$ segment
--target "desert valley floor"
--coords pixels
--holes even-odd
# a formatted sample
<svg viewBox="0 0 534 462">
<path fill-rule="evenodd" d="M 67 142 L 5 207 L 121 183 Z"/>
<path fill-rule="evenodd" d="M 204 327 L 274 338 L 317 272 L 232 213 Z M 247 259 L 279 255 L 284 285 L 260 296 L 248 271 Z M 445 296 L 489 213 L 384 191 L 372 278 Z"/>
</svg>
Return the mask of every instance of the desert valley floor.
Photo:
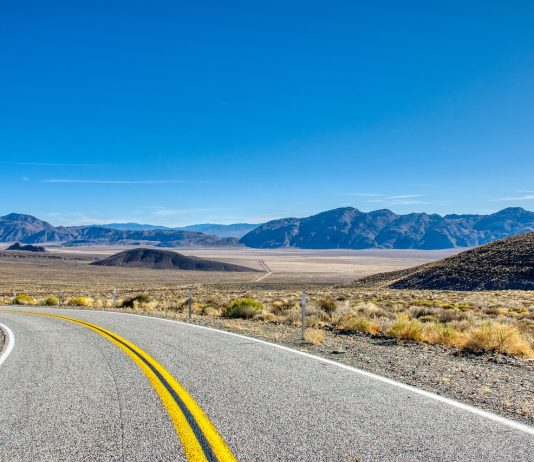
<svg viewBox="0 0 534 462">
<path fill-rule="evenodd" d="M 374 250 L 352 251 L 348 250 L 326 251 L 290 249 L 266 250 L 243 248 L 185 248 L 173 249 L 180 253 L 247 266 L 259 270 L 267 269 L 273 274 L 249 273 L 217 273 L 96 267 L 88 264 L 94 261 L 124 250 L 129 247 L 94 247 L 58 248 L 51 247 L 47 254 L 16 254 L 0 251 L 0 291 L 4 294 L 19 290 L 42 293 L 46 289 L 55 292 L 60 289 L 67 290 L 80 284 L 120 289 L 162 287 L 200 283 L 252 283 L 261 278 L 263 283 L 276 284 L 298 283 L 317 284 L 346 283 L 371 274 L 407 268 L 442 258 L 457 252 L 453 250 L 434 251 Z"/>
</svg>

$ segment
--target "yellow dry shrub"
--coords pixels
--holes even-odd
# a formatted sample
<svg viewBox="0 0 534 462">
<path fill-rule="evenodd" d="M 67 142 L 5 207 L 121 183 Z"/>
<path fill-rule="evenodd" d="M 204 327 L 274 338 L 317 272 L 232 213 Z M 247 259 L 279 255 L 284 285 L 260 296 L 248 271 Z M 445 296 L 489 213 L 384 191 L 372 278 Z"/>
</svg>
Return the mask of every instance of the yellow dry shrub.
<svg viewBox="0 0 534 462">
<path fill-rule="evenodd" d="M 85 297 L 82 296 L 78 297 L 74 297 L 67 300 L 66 305 L 73 306 L 81 306 L 85 307 L 91 305 L 92 299 Z"/>
<path fill-rule="evenodd" d="M 15 299 L 15 304 L 20 305 L 31 305 L 35 303 L 35 302 L 34 298 L 26 294 L 22 293 L 23 294 L 18 294 Z"/>
<path fill-rule="evenodd" d="M 523 338 L 520 332 L 516 327 L 503 323 L 490 321 L 482 324 L 471 329 L 468 333 L 464 348 L 473 351 L 491 351 L 526 357 L 530 358 L 534 357 L 534 352 L 528 341 Z"/>
<path fill-rule="evenodd" d="M 278 319 L 277 316 L 270 312 L 263 312 L 258 314 L 252 319 L 256 320 L 269 322 L 273 322 L 277 320 Z"/>
<path fill-rule="evenodd" d="M 275 300 L 270 303 L 270 310 L 273 314 L 278 315 L 283 314 L 296 307 L 295 301 L 292 301 L 284 299 L 277 299 L 279 300 Z"/>
<path fill-rule="evenodd" d="M 446 345 L 457 348 L 461 348 L 465 341 L 465 336 L 449 324 L 431 322 L 424 325 L 422 335 L 422 339 L 425 343 Z"/>
<path fill-rule="evenodd" d="M 423 330 L 424 324 L 418 321 L 410 319 L 406 313 L 402 313 L 397 316 L 397 318 L 389 327 L 386 332 L 386 335 L 394 337 L 400 340 L 405 340 L 422 341 L 423 337 Z"/>
<path fill-rule="evenodd" d="M 326 335 L 324 331 L 321 329 L 319 329 L 310 328 L 305 331 L 305 337 L 306 341 L 315 345 L 318 345 L 323 343 L 325 339 Z"/>
<path fill-rule="evenodd" d="M 350 316 L 339 323 L 338 327 L 343 330 L 359 332 L 364 333 L 368 333 L 372 335 L 376 335 L 382 331 L 379 325 L 370 319 L 365 317 L 359 316 Z"/>
<path fill-rule="evenodd" d="M 220 315 L 220 310 L 211 306 L 205 306 L 201 311 L 201 313 L 202 315 L 215 317 Z"/>
</svg>

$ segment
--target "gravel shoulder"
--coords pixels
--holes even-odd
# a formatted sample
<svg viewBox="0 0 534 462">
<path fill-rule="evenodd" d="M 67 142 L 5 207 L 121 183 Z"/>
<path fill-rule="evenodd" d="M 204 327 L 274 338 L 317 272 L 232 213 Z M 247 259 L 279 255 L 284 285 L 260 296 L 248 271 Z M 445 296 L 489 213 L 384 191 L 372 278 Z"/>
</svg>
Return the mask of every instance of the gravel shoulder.
<svg viewBox="0 0 534 462">
<path fill-rule="evenodd" d="M 1 328 L 0 330 L 0 353 L 2 352 L 4 347 L 5 341 L 5 337 L 3 332 Z"/>
</svg>

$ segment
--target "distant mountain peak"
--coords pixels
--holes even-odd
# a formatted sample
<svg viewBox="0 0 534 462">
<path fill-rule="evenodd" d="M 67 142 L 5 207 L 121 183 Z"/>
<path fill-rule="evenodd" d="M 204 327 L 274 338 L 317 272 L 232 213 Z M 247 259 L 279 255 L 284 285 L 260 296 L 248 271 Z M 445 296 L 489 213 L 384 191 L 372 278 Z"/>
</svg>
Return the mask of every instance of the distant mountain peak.
<svg viewBox="0 0 534 462">
<path fill-rule="evenodd" d="M 534 214 L 519 207 L 508 208 L 491 215 L 452 215 L 442 216 L 438 214 L 418 213 L 399 215 L 386 209 L 366 213 L 352 207 L 344 207 L 318 213 L 310 217 L 273 220 L 253 230 L 240 239 L 243 244 L 250 247 L 263 248 L 292 247 L 310 249 L 334 249 L 338 248 L 355 249 L 380 248 L 415 249 L 439 249 L 476 246 L 499 239 L 534 230 Z"/>
<path fill-rule="evenodd" d="M 508 207 L 492 214 L 492 216 L 515 216 L 530 215 L 534 214 L 534 212 L 532 212 L 528 211 L 521 207 Z"/>
<path fill-rule="evenodd" d="M 9 214 L 2 217 L 0 217 L 1 220 L 10 221 L 16 221 L 30 223 L 42 222 L 43 221 L 31 215 L 25 214 L 13 213 L 9 213 Z"/>
</svg>

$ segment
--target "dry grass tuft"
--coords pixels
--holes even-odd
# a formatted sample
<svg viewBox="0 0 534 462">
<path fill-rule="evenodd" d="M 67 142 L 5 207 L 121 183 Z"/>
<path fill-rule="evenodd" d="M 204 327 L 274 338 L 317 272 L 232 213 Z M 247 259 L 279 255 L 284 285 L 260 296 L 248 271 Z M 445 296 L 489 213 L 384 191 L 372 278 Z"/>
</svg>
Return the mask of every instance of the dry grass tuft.
<svg viewBox="0 0 534 462">
<path fill-rule="evenodd" d="M 420 321 L 412 319 L 405 313 L 400 313 L 397 318 L 396 321 L 392 323 L 386 331 L 386 335 L 402 340 L 423 341 L 423 331 L 424 325 Z"/>
<path fill-rule="evenodd" d="M 431 322 L 424 325 L 422 335 L 424 342 L 432 344 L 439 344 L 457 348 L 461 348 L 465 342 L 464 335 L 456 330 L 452 325 L 436 322 Z"/>
<path fill-rule="evenodd" d="M 375 322 L 368 318 L 360 316 L 353 316 L 345 319 L 340 322 L 337 327 L 345 331 L 351 331 L 364 333 L 368 333 L 372 335 L 376 335 L 382 332 L 381 327 Z"/>
<path fill-rule="evenodd" d="M 521 334 L 517 328 L 507 324 L 496 322 L 487 322 L 471 329 L 463 347 L 468 350 L 477 351 L 492 351 L 514 355 L 529 357 L 534 357 L 534 351 L 526 340 L 522 338 Z"/>
<path fill-rule="evenodd" d="M 337 307 L 336 303 L 333 299 L 329 298 L 326 298 L 319 300 L 318 305 L 321 311 L 322 310 L 325 314 L 330 314 L 336 311 Z"/>
<path fill-rule="evenodd" d="M 220 316 L 220 310 L 211 306 L 204 306 L 199 314 L 206 316 L 210 316 L 215 317 Z"/>
<path fill-rule="evenodd" d="M 310 343 L 314 345 L 319 345 L 323 343 L 326 337 L 325 331 L 321 329 L 310 328 L 306 330 L 305 335 L 305 340 Z"/>
<path fill-rule="evenodd" d="M 75 297 L 71 298 L 66 301 L 66 305 L 71 306 L 73 306 L 88 307 L 92 305 L 92 299 L 85 297 L 81 296 L 79 297 Z"/>
</svg>

